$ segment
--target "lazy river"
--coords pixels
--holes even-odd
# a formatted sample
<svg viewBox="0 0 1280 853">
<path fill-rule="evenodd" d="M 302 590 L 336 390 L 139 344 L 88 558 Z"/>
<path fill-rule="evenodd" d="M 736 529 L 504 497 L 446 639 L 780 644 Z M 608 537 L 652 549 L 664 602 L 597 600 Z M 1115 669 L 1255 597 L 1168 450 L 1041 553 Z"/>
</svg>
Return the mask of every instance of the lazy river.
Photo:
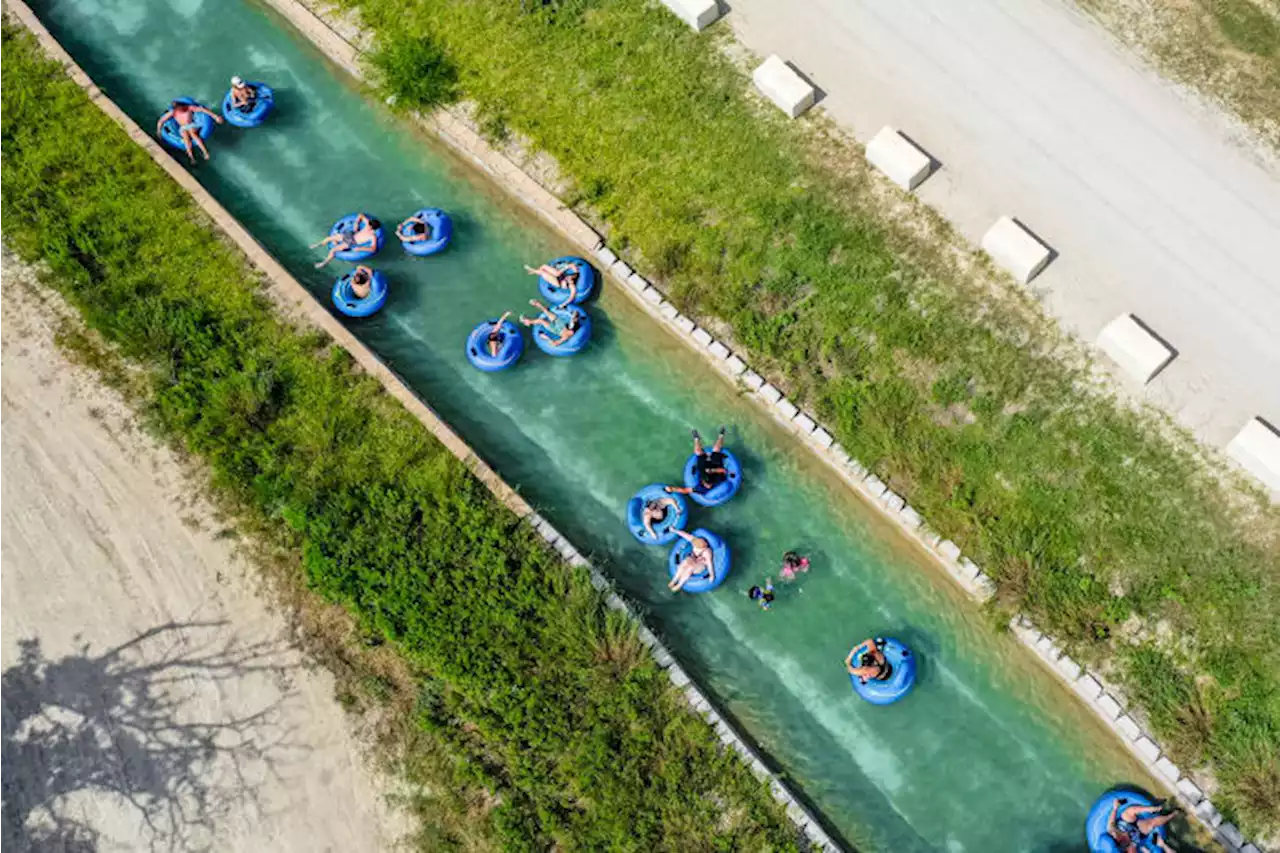
<svg viewBox="0 0 1280 853">
<path fill-rule="evenodd" d="M 637 601 L 691 672 L 847 840 L 866 850 L 965 852 L 1081 850 L 1085 815 L 1095 797 L 1113 783 L 1147 778 L 1109 733 L 1013 640 L 1001 634 L 920 554 L 819 462 L 608 282 L 590 306 L 595 336 L 583 355 L 550 359 L 530 346 L 514 371 L 485 375 L 467 364 L 462 345 L 474 323 L 509 309 L 527 311 L 537 283 L 520 268 L 571 250 L 494 186 L 372 100 L 281 19 L 247 0 L 51 0 L 34 4 L 45 24 L 111 98 L 148 130 L 171 98 L 189 94 L 216 108 L 233 73 L 274 86 L 277 108 L 262 128 L 219 127 L 210 141 L 213 162 L 196 167 L 196 176 L 281 262 L 327 304 L 332 281 L 350 265 L 311 268 L 321 254 L 307 249 L 343 213 L 368 210 L 388 226 L 421 207 L 441 206 L 454 217 L 453 245 L 425 260 L 406 256 L 392 237 L 373 263 L 391 282 L 386 308 L 351 327 L 491 464 Z M 674 596 L 666 590 L 665 550 L 635 543 L 625 524 L 626 501 L 643 484 L 678 480 L 694 426 L 710 437 L 722 423 L 745 470 L 745 487 L 726 507 L 693 510 L 692 524 L 720 532 L 734 551 L 733 576 L 714 594 Z M 892 707 L 875 707 L 854 697 L 841 660 L 853 643 L 871 635 L 899 636 L 919 653 L 919 682 L 910 696 Z M 782 552 L 793 549 L 811 556 L 814 568 L 795 585 L 780 586 L 773 611 L 763 612 L 742 593 L 776 571 Z"/>
</svg>

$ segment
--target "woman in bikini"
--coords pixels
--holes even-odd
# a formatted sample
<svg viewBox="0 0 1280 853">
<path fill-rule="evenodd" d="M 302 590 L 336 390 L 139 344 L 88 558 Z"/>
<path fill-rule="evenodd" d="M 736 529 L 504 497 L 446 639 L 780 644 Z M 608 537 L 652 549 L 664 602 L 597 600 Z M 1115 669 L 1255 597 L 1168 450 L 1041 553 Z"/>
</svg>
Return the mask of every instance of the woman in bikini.
<svg viewBox="0 0 1280 853">
<path fill-rule="evenodd" d="M 170 109 L 160 116 L 156 130 L 157 135 L 161 135 L 165 122 L 172 118 L 178 126 L 179 134 L 191 164 L 195 164 L 193 145 L 199 148 L 207 162 L 211 157 L 200 134 L 196 119 L 197 114 L 209 115 L 218 125 L 224 122 L 221 116 L 198 104 L 191 104 L 175 100 L 171 102 Z"/>
<path fill-rule="evenodd" d="M 541 311 L 541 316 L 532 318 L 520 317 L 521 323 L 528 327 L 543 326 L 549 331 L 553 338 L 550 344 L 557 346 L 566 342 L 577 332 L 580 326 L 580 319 L 577 313 L 571 311 L 568 321 L 543 305 L 536 299 L 531 299 L 529 304 Z"/>
<path fill-rule="evenodd" d="M 681 590 L 691 578 L 704 572 L 714 579 L 714 556 L 710 543 L 705 539 L 693 535 L 681 530 L 673 530 L 677 535 L 691 544 L 692 548 L 690 554 L 683 559 L 677 568 L 677 572 L 668 585 L 673 592 Z"/>
<path fill-rule="evenodd" d="M 565 303 L 573 303 L 577 296 L 577 285 L 579 278 L 579 272 L 576 265 L 568 265 L 562 269 L 548 264 L 544 264 L 536 269 L 526 265 L 525 269 L 527 273 L 544 278 L 557 288 L 568 289 L 569 293 Z"/>
</svg>

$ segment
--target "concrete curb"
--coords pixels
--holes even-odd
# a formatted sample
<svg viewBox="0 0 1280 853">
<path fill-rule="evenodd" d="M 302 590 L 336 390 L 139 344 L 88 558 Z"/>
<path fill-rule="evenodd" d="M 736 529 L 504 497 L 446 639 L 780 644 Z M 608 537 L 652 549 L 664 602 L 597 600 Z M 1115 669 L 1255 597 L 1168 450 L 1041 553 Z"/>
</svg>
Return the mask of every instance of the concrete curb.
<svg viewBox="0 0 1280 853">
<path fill-rule="evenodd" d="M 656 635 L 646 626 L 642 617 L 613 589 L 612 581 L 595 567 L 470 448 L 438 415 L 299 283 L 186 170 L 100 90 L 54 38 L 22 0 L 5 0 L 6 11 L 35 36 L 46 54 L 66 67 L 68 76 L 87 93 L 92 101 L 173 178 L 264 275 L 274 299 L 289 311 L 291 317 L 321 328 L 415 417 L 486 485 L 498 500 L 525 522 L 571 566 L 586 569 L 593 587 L 606 594 L 605 606 L 625 613 L 638 624 L 638 636 L 690 706 L 713 726 L 723 746 L 739 753 L 750 770 L 762 781 L 768 780 L 774 798 L 785 806 L 788 817 L 795 823 L 812 851 L 842 851 L 786 784 L 771 771 L 748 741 L 723 717 Z M 328 55 L 331 46 L 340 53 L 330 57 L 351 72 L 356 51 L 309 11 L 288 0 L 267 0 L 296 25 L 299 18 L 308 24 L 299 28 Z M 589 232 L 598 244 L 598 235 L 570 213 L 576 223 L 564 222 L 579 233 Z M 533 197 L 553 197 L 525 175 L 537 190 Z M 349 54 L 336 46 L 335 39 L 350 49 Z M 551 222 L 560 227 L 557 216 Z"/>
</svg>

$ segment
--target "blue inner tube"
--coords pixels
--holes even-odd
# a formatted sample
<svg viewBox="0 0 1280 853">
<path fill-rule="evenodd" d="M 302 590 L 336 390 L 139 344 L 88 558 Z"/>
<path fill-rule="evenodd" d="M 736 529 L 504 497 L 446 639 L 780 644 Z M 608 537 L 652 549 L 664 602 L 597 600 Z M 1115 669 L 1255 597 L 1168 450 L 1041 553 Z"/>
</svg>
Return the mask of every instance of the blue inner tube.
<svg viewBox="0 0 1280 853">
<path fill-rule="evenodd" d="M 334 255 L 338 259 L 351 262 L 363 260 L 373 256 L 381 249 L 384 243 L 384 230 L 380 222 L 375 229 L 376 238 L 374 246 L 353 248 L 340 251 Z M 351 213 L 341 218 L 335 222 L 330 231 L 331 235 L 342 233 L 349 235 L 353 229 L 359 213 Z M 371 221 L 378 221 L 372 217 L 369 217 Z"/>
<path fill-rule="evenodd" d="M 1133 790 L 1113 790 L 1102 795 L 1091 808 L 1086 819 L 1086 837 L 1090 853 L 1119 853 L 1120 848 L 1107 831 L 1108 824 L 1113 803 L 1120 801 L 1120 811 L 1129 805 L 1156 805 L 1149 796 Z M 1131 835 L 1136 845 L 1129 850 L 1133 853 L 1158 853 L 1159 849 L 1154 836 L 1166 837 L 1166 826 L 1162 826 L 1147 836 Z"/>
<path fill-rule="evenodd" d="M 537 347 L 550 356 L 569 356 L 579 353 L 586 345 L 591 337 L 592 325 L 590 316 L 581 308 L 576 305 L 562 305 L 549 308 L 564 322 L 568 323 L 574 315 L 578 317 L 579 327 L 568 339 L 559 344 L 554 344 L 555 338 L 549 329 L 541 325 L 533 327 L 533 336 Z"/>
<path fill-rule="evenodd" d="M 484 372 L 495 372 L 507 369 L 517 362 L 524 350 L 524 340 L 518 328 L 510 321 L 504 321 L 501 327 L 502 339 L 500 348 L 496 356 L 491 354 L 487 344 L 487 338 L 497 322 L 498 317 L 478 324 L 469 335 L 466 346 L 466 355 L 471 364 Z"/>
<path fill-rule="evenodd" d="M 256 97 L 251 107 L 247 109 L 233 108 L 231 100 L 231 89 L 227 92 L 222 102 L 222 113 L 227 122 L 237 127 L 250 128 L 260 126 L 274 107 L 274 94 L 272 88 L 261 82 L 246 81 L 245 85 L 256 92 Z"/>
<path fill-rule="evenodd" d="M 916 658 L 904 644 L 893 638 L 885 638 L 884 645 L 881 650 L 892 669 L 888 681 L 871 680 L 864 683 L 860 678 L 850 675 L 850 679 L 855 693 L 868 702 L 877 705 L 887 705 L 898 701 L 908 694 L 915 684 L 917 671 Z"/>
<path fill-rule="evenodd" d="M 424 240 L 407 241 L 400 237 L 401 243 L 405 252 L 415 256 L 428 256 L 440 252 L 449 244 L 452 234 L 452 220 L 446 212 L 437 208 L 425 208 L 416 212 L 413 217 L 422 218 L 427 224 L 430 229 L 431 236 Z M 399 228 L 396 234 L 399 238 Z"/>
<path fill-rule="evenodd" d="M 643 544 L 658 545 L 667 545 L 678 538 L 674 530 L 684 530 L 688 520 L 688 506 L 682 494 L 666 494 L 664 484 L 651 484 L 641 489 L 629 502 L 627 512 L 628 525 L 634 537 Z M 661 520 L 651 523 L 656 537 L 651 537 L 645 529 L 643 522 L 643 512 L 647 503 L 671 498 L 674 502 L 676 507 L 667 506 L 665 515 Z"/>
<path fill-rule="evenodd" d="M 177 121 L 171 117 L 162 124 L 160 135 L 163 141 L 171 147 L 180 151 L 185 151 L 185 146 L 183 142 Z M 197 128 L 198 135 L 203 139 L 207 139 L 214 129 L 214 122 L 212 117 L 204 113 L 197 113 L 193 120 Z M 173 99 L 181 103 L 198 106 L 202 106 L 195 100 L 186 96 Z"/>
<path fill-rule="evenodd" d="M 351 278 L 355 271 L 351 271 L 336 280 L 332 290 L 332 300 L 338 311 L 350 317 L 367 317 L 382 308 L 388 298 L 388 283 L 382 271 L 373 271 L 370 294 L 362 299 L 356 296 L 352 289 Z"/>
<path fill-rule="evenodd" d="M 689 496 L 694 502 L 706 507 L 712 507 L 724 504 L 740 490 L 742 479 L 742 473 L 740 464 L 734 455 L 728 449 L 723 450 L 725 459 L 724 466 L 727 472 L 726 479 L 707 491 L 702 491 L 697 473 L 697 455 L 693 454 L 688 458 L 684 470 L 683 480 L 686 487 L 695 489 Z"/>
<path fill-rule="evenodd" d="M 721 537 L 703 528 L 697 528 L 692 535 L 708 540 L 713 553 L 713 574 L 709 576 L 705 571 L 690 578 L 681 589 L 685 592 L 698 593 L 710 591 L 721 585 L 731 571 L 731 555 L 728 547 Z M 676 576 L 679 564 L 692 552 L 692 544 L 682 538 L 671 550 L 668 561 L 668 571 L 671 578 Z"/>
<path fill-rule="evenodd" d="M 595 270 L 585 259 L 574 256 L 563 256 L 547 262 L 551 266 L 560 269 L 575 267 L 578 271 L 577 292 L 573 302 L 577 304 L 583 303 L 589 298 L 595 287 L 597 275 Z M 568 301 L 569 289 L 560 287 L 540 276 L 539 281 L 539 290 L 545 300 L 552 305 L 561 305 Z"/>
</svg>

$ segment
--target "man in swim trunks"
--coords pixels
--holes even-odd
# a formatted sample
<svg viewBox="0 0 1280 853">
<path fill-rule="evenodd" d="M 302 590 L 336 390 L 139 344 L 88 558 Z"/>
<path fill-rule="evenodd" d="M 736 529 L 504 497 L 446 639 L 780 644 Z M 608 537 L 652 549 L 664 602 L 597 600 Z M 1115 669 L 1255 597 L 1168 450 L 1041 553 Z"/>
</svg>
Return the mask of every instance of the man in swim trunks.
<svg viewBox="0 0 1280 853">
<path fill-rule="evenodd" d="M 381 226 L 380 221 L 360 213 L 356 218 L 351 228 L 337 231 L 328 235 L 323 240 L 311 245 L 310 249 L 326 245 L 330 246 L 328 254 L 325 259 L 315 264 L 315 268 L 320 268 L 331 262 L 338 252 L 353 249 L 374 249 L 377 244 L 377 231 Z"/>
<path fill-rule="evenodd" d="M 190 104 L 176 100 L 171 102 L 170 109 L 161 115 L 157 123 L 156 135 L 161 135 L 165 122 L 172 118 L 178 126 L 179 134 L 191 164 L 195 164 L 193 144 L 200 149 L 206 161 L 210 160 L 210 155 L 200 134 L 195 116 L 202 113 L 209 116 L 218 124 L 223 123 L 223 118 L 199 104 Z"/>
<path fill-rule="evenodd" d="M 431 239 L 432 234 L 430 226 L 424 217 L 419 214 L 415 214 L 402 222 L 397 227 L 397 235 L 400 240 L 408 243 L 421 242 Z"/>
<path fill-rule="evenodd" d="M 490 356 L 494 358 L 498 358 L 504 342 L 506 334 L 503 329 L 503 325 L 510 316 L 512 312 L 506 312 L 495 322 L 490 330 L 486 339 L 486 345 L 489 351 Z"/>
<path fill-rule="evenodd" d="M 257 98 L 257 90 L 253 87 L 247 85 L 243 79 L 237 75 L 231 78 L 230 104 L 233 109 L 242 112 L 248 112 L 253 109 Z"/>
<path fill-rule="evenodd" d="M 706 539 L 698 537 L 681 530 L 674 530 L 677 535 L 691 544 L 692 550 L 678 565 L 676 574 L 670 581 L 668 585 L 673 592 L 680 591 L 689 580 L 696 575 L 705 574 L 714 579 L 714 555 L 710 544 Z"/>
<path fill-rule="evenodd" d="M 661 498 L 656 500 L 649 500 L 644 506 L 642 514 L 643 527 L 650 538 L 657 539 L 658 537 L 653 528 L 653 524 L 663 522 L 670 513 L 677 513 L 679 505 L 673 498 Z"/>
<path fill-rule="evenodd" d="M 353 295 L 360 299 L 364 299 L 368 297 L 371 292 L 371 288 L 373 279 L 373 271 L 370 267 L 361 265 L 356 267 L 352 273 L 350 279 L 351 288 Z"/>
<path fill-rule="evenodd" d="M 567 288 L 569 292 L 566 303 L 573 303 L 577 296 L 577 285 L 580 273 L 577 264 L 566 264 L 563 269 L 548 264 L 544 264 L 536 269 L 526 265 L 525 269 L 529 274 L 538 276 L 545 279 L 557 288 L 563 289 Z"/>
<path fill-rule="evenodd" d="M 694 442 L 694 454 L 697 458 L 696 463 L 697 484 L 693 487 L 680 487 L 668 486 L 664 489 L 669 493 L 690 494 L 695 492 L 705 494 L 726 480 L 728 476 L 723 449 L 726 429 L 723 425 L 719 429 L 716 441 L 710 451 L 704 451 L 700 434 L 696 429 L 692 430 Z"/>
<path fill-rule="evenodd" d="M 567 312 L 571 315 L 568 320 L 544 306 L 537 299 L 531 299 L 529 304 L 539 309 L 542 316 L 532 318 L 520 317 L 521 323 L 528 327 L 543 326 L 548 330 L 553 338 L 551 342 L 552 346 L 558 346 L 569 340 L 580 328 L 580 315 L 575 312 Z"/>
<path fill-rule="evenodd" d="M 864 683 L 872 680 L 887 681 L 892 676 L 892 667 L 884 656 L 882 649 L 885 641 L 880 638 L 865 640 L 853 648 L 845 660 L 846 668 L 849 674 L 860 679 Z M 853 665 L 855 657 L 859 658 L 858 666 Z"/>
<path fill-rule="evenodd" d="M 1164 813 L 1164 805 L 1152 805 L 1128 804 L 1123 807 L 1117 799 L 1113 804 L 1107 827 L 1108 833 L 1121 851 L 1145 851 L 1156 850 L 1175 853 L 1155 831 L 1175 818 L 1179 810 Z"/>
</svg>

